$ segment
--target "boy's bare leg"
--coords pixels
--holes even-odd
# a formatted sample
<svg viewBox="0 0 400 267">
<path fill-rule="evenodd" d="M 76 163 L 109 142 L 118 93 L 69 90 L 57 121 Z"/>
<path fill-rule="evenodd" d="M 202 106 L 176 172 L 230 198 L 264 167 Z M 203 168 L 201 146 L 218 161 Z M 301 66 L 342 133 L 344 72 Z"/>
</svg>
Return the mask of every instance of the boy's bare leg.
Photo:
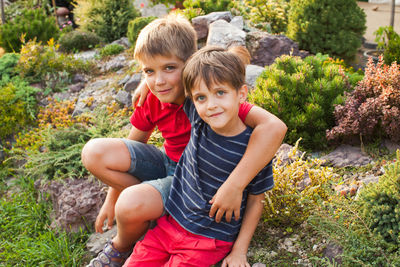
<svg viewBox="0 0 400 267">
<path fill-rule="evenodd" d="M 158 219 L 162 215 L 164 208 L 161 193 L 152 186 L 148 184 L 139 184 L 128 188 L 123 191 L 117 201 L 115 208 L 115 212 L 117 223 L 117 235 L 113 239 L 113 243 L 116 248 L 122 252 L 127 251 L 132 248 L 133 244 L 146 232 L 150 221 Z"/>
<path fill-rule="evenodd" d="M 113 240 L 113 244 L 116 249 L 122 252 L 130 250 L 135 242 L 145 233 L 151 220 L 158 219 L 162 214 L 164 209 L 161 195 L 153 186 L 146 184 L 140 184 L 139 180 L 127 173 L 131 163 L 130 154 L 124 142 L 119 139 L 109 138 L 97 138 L 89 141 L 84 147 L 82 151 L 82 161 L 84 165 L 92 174 L 111 187 L 109 190 L 116 192 L 116 196 L 111 198 L 107 197 L 112 203 L 104 203 L 112 206 L 115 202 L 115 216 L 117 222 L 117 235 Z M 106 211 L 97 218 L 96 224 L 102 225 L 95 229 L 101 228 L 106 217 L 110 218 L 114 216 L 109 217 Z M 111 226 L 111 221 L 107 223 Z"/>
<path fill-rule="evenodd" d="M 97 138 L 89 141 L 84 147 L 82 151 L 82 163 L 93 175 L 108 185 L 119 191 L 121 191 L 129 186 L 140 183 L 138 179 L 126 172 L 130 169 L 131 159 L 128 149 L 122 140 L 115 138 Z"/>
</svg>

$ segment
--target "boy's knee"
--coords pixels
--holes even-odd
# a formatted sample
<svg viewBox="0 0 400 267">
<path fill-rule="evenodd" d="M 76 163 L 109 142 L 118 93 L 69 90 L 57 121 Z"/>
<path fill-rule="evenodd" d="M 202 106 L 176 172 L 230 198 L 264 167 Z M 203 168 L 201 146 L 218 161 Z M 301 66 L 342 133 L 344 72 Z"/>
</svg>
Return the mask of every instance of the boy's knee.
<svg viewBox="0 0 400 267">
<path fill-rule="evenodd" d="M 91 165 L 94 164 L 98 163 L 101 158 L 101 157 L 104 152 L 102 148 L 101 142 L 100 140 L 102 139 L 93 139 L 89 141 L 84 145 L 84 146 L 81 153 L 81 160 L 83 164 L 86 168 L 90 168 Z"/>
<path fill-rule="evenodd" d="M 120 195 L 116 203 L 115 208 L 115 215 L 118 221 L 123 223 L 124 222 L 128 222 L 126 223 L 132 222 L 143 219 L 143 215 L 146 210 L 146 205 L 145 198 L 141 197 L 141 193 L 136 192 L 136 194 L 132 188 L 128 188 L 123 190 Z"/>
</svg>

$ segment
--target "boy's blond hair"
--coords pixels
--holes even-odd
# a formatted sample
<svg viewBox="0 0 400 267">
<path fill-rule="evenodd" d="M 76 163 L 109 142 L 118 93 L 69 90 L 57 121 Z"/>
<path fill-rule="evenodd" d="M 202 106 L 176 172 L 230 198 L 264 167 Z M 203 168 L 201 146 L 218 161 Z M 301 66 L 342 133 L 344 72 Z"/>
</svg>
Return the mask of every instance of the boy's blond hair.
<svg viewBox="0 0 400 267">
<path fill-rule="evenodd" d="M 197 36 L 195 31 L 190 22 L 183 17 L 175 14 L 171 14 L 163 18 L 156 19 L 143 28 L 138 37 L 134 52 L 134 58 L 140 61 L 146 58 L 151 58 L 158 55 L 165 56 L 175 56 L 184 62 L 197 50 Z"/>
<path fill-rule="evenodd" d="M 246 64 L 250 64 L 250 55 L 247 49 L 241 46 L 231 47 L 228 49 L 216 46 L 206 46 L 201 49 L 191 56 L 185 65 L 182 74 L 182 79 L 186 95 L 192 97 L 191 91 L 195 85 L 203 80 L 209 89 L 212 83 L 227 83 L 232 86 L 235 90 L 239 90 L 245 83 L 245 78 Z"/>
</svg>

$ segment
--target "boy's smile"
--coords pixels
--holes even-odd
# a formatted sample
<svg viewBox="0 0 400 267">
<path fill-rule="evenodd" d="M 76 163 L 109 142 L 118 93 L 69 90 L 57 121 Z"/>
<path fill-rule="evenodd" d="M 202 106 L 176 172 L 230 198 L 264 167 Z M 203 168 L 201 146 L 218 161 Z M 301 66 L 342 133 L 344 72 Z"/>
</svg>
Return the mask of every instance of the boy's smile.
<svg viewBox="0 0 400 267">
<path fill-rule="evenodd" d="M 179 105 L 183 103 L 185 98 L 183 86 L 181 79 L 181 75 L 184 64 L 184 62 L 175 56 L 165 56 L 157 55 L 153 57 L 147 57 L 141 61 L 143 71 L 147 85 L 151 91 L 161 102 L 166 103 L 171 103 Z"/>
<path fill-rule="evenodd" d="M 247 94 L 247 86 L 242 86 L 237 92 L 233 87 L 226 83 L 220 84 L 212 83 L 209 89 L 203 80 L 200 81 L 196 83 L 192 90 L 192 95 L 194 104 L 199 115 L 216 133 L 225 136 L 234 136 L 242 132 L 245 128 L 245 126 L 238 116 L 239 108 L 240 104 L 245 101 Z"/>
</svg>

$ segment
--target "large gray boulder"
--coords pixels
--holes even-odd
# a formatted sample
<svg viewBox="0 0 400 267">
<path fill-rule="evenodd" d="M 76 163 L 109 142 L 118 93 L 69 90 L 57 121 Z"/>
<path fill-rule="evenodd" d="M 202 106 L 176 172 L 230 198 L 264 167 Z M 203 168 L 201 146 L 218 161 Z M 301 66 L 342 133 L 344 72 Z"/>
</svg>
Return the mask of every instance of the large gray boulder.
<svg viewBox="0 0 400 267">
<path fill-rule="evenodd" d="M 251 55 L 251 63 L 262 67 L 273 64 L 276 58 L 282 55 L 290 55 L 304 57 L 308 55 L 308 53 L 303 51 L 299 51 L 298 44 L 284 35 L 276 35 L 270 34 L 266 32 L 257 31 L 255 32 L 249 32 L 246 36 L 246 46 L 249 51 Z"/>
<path fill-rule="evenodd" d="M 224 11 L 222 12 L 213 12 L 209 14 L 203 16 L 199 16 L 192 19 L 192 24 L 197 34 L 197 38 L 200 39 L 207 37 L 209 29 L 209 25 L 214 22 L 218 20 L 225 20 L 228 22 L 230 22 L 232 18 L 232 14 L 228 11 Z"/>
<path fill-rule="evenodd" d="M 220 46 L 226 48 L 233 45 L 245 46 L 246 42 L 245 43 L 246 37 L 246 33 L 228 22 L 224 20 L 218 20 L 210 24 L 209 29 L 209 33 L 207 39 L 207 45 L 215 45 Z"/>
</svg>

